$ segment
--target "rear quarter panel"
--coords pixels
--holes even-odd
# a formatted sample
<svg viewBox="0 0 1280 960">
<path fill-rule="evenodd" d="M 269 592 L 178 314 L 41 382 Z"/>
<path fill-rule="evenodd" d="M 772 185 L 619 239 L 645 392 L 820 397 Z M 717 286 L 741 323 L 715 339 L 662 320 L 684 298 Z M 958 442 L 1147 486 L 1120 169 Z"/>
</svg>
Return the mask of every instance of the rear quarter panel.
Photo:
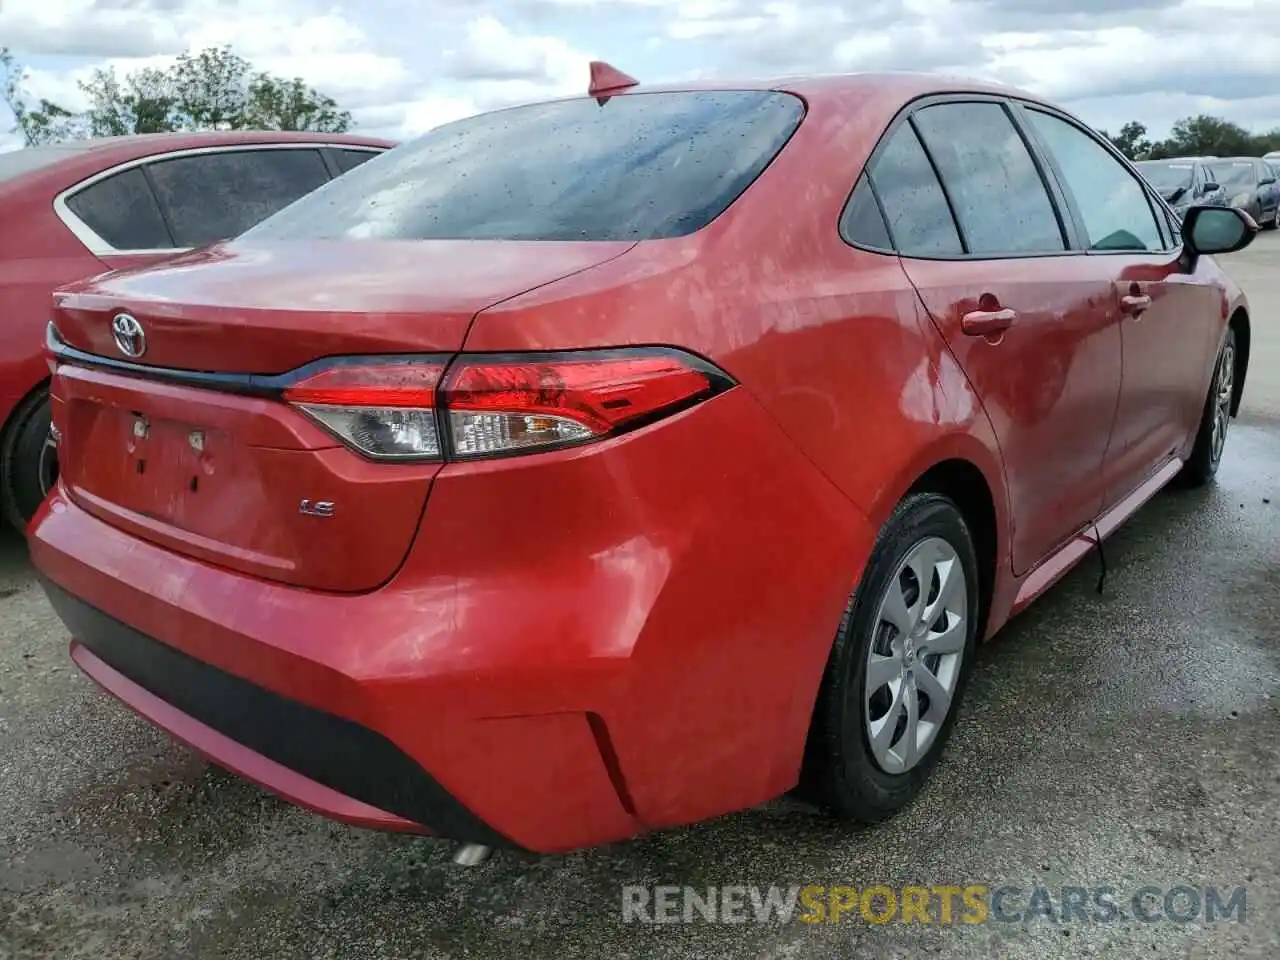
<svg viewBox="0 0 1280 960">
<path fill-rule="evenodd" d="M 0 195 L 0 425 L 7 422 L 17 404 L 49 377 L 42 352 L 47 324 L 51 317 L 52 291 L 59 286 L 101 272 L 106 268 L 84 249 L 52 212 L 51 196 Z"/>
<path fill-rule="evenodd" d="M 980 468 L 990 487 L 1001 527 L 997 538 L 1004 563 L 1005 485 L 998 451 L 989 422 L 962 371 L 927 318 L 896 257 L 856 250 L 839 238 L 838 223 L 845 201 L 883 129 L 904 101 L 859 91 L 809 95 L 807 118 L 776 160 L 727 212 L 699 233 L 683 238 L 645 242 L 613 262 L 492 307 L 479 314 L 466 343 L 466 350 L 548 350 L 640 344 L 673 344 L 716 361 L 758 399 L 772 419 L 873 525 L 879 527 L 922 473 L 943 459 L 962 458 Z"/>
</svg>

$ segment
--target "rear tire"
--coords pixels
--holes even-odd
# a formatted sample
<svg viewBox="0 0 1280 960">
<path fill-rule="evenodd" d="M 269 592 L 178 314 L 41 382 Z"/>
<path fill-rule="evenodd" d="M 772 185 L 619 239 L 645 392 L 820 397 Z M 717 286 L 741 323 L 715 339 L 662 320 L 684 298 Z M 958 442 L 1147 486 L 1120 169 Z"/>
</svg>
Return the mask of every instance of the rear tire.
<svg viewBox="0 0 1280 960">
<path fill-rule="evenodd" d="M 1187 487 L 1204 486 L 1213 480 L 1218 470 L 1225 447 L 1231 416 L 1235 377 L 1235 330 L 1229 327 L 1215 364 L 1213 376 L 1192 452 L 1179 477 Z"/>
<path fill-rule="evenodd" d="M 0 518 L 21 532 L 34 515 L 56 477 L 56 453 L 50 439 L 50 407 L 47 390 L 41 389 L 26 399 L 15 411 L 7 429 L 0 439 Z"/>
<path fill-rule="evenodd" d="M 882 529 L 861 581 L 841 621 L 821 686 L 806 749 L 800 793 L 842 819 L 866 823 L 885 820 L 909 803 L 921 791 L 950 734 L 974 657 L 979 619 L 978 566 L 972 538 L 961 513 L 948 497 L 922 492 L 903 499 Z"/>
</svg>

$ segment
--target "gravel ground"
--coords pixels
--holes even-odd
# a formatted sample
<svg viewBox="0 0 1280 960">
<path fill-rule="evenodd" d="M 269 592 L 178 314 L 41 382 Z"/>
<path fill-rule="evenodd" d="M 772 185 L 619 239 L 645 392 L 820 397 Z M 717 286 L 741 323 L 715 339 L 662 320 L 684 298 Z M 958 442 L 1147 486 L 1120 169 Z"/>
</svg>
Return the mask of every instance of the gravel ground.
<svg viewBox="0 0 1280 960">
<path fill-rule="evenodd" d="M 1280 236 L 1269 234 L 1227 264 L 1251 293 L 1255 314 L 1254 352 L 1245 415 L 1233 429 L 1219 482 L 1211 490 L 1163 493 L 1108 543 L 1106 592 L 1095 593 L 1098 569 L 1089 561 L 981 651 L 957 734 L 922 800 L 890 824 L 860 832 L 843 829 L 790 802 L 604 849 L 549 859 L 499 853 L 481 868 L 454 868 L 451 844 L 351 830 L 293 809 L 173 744 L 92 686 L 67 661 L 65 632 L 48 609 L 17 538 L 0 539 L 0 958 L 334 958 L 659 958 L 1124 957 L 1280 957 L 1280 503 Z M 622 888 L 627 885 L 977 885 L 1021 887 L 1021 908 L 1033 887 L 1114 887 L 1122 905 L 1139 886 L 1246 888 L 1245 921 L 992 922 L 870 925 L 854 912 L 841 923 L 623 923 Z"/>
</svg>

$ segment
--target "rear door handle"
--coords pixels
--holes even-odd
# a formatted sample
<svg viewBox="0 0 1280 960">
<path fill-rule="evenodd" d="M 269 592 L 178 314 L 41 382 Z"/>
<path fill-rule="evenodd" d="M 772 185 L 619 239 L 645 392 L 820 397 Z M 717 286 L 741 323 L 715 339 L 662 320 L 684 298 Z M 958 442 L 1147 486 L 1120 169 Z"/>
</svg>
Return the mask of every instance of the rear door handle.
<svg viewBox="0 0 1280 960">
<path fill-rule="evenodd" d="M 1128 315 L 1134 316 L 1138 316 L 1151 306 L 1152 300 L 1150 296 L 1145 294 L 1139 295 L 1130 294 L 1121 297 L 1120 302 L 1122 312 Z"/>
<path fill-rule="evenodd" d="M 962 330 L 966 335 L 975 336 L 992 336 L 1003 332 L 1010 328 L 1017 320 L 1017 313 L 1014 309 L 1005 308 L 997 310 L 986 311 L 980 310 L 967 313 L 962 318 Z"/>
</svg>

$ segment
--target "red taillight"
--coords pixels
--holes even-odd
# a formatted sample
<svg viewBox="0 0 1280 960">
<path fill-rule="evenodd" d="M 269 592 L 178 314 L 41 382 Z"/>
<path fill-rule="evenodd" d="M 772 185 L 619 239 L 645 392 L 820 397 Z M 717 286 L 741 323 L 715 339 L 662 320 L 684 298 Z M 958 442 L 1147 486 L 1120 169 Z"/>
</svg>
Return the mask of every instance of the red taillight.
<svg viewBox="0 0 1280 960">
<path fill-rule="evenodd" d="M 286 387 L 282 395 L 359 452 L 371 458 L 389 460 L 435 460 L 441 457 L 440 435 L 436 415 L 436 389 L 447 362 L 439 358 L 420 359 L 407 358 L 384 361 L 352 361 L 329 366 Z"/>
<path fill-rule="evenodd" d="M 355 360 L 328 367 L 285 388 L 283 398 L 301 408 L 358 451 L 376 459 L 466 459 L 546 449 L 603 438 L 673 413 L 723 390 L 733 382 L 707 363 L 674 350 L 641 349 L 549 355 L 459 356 L 441 382 L 446 363 L 441 359 Z M 448 443 L 441 437 L 440 421 L 448 423 Z"/>
<path fill-rule="evenodd" d="M 327 367 L 285 388 L 283 397 L 289 402 L 301 404 L 327 404 L 353 406 L 377 406 L 433 408 L 435 404 L 435 389 L 446 367 L 445 361 L 433 359 L 400 359 L 384 362 L 353 362 Z"/>
<path fill-rule="evenodd" d="M 510 453 L 516 450 L 596 439 L 710 394 L 715 386 L 709 373 L 672 354 L 641 354 L 606 357 L 562 357 L 546 360 L 463 361 L 452 369 L 444 388 L 454 455 L 461 458 Z"/>
</svg>

